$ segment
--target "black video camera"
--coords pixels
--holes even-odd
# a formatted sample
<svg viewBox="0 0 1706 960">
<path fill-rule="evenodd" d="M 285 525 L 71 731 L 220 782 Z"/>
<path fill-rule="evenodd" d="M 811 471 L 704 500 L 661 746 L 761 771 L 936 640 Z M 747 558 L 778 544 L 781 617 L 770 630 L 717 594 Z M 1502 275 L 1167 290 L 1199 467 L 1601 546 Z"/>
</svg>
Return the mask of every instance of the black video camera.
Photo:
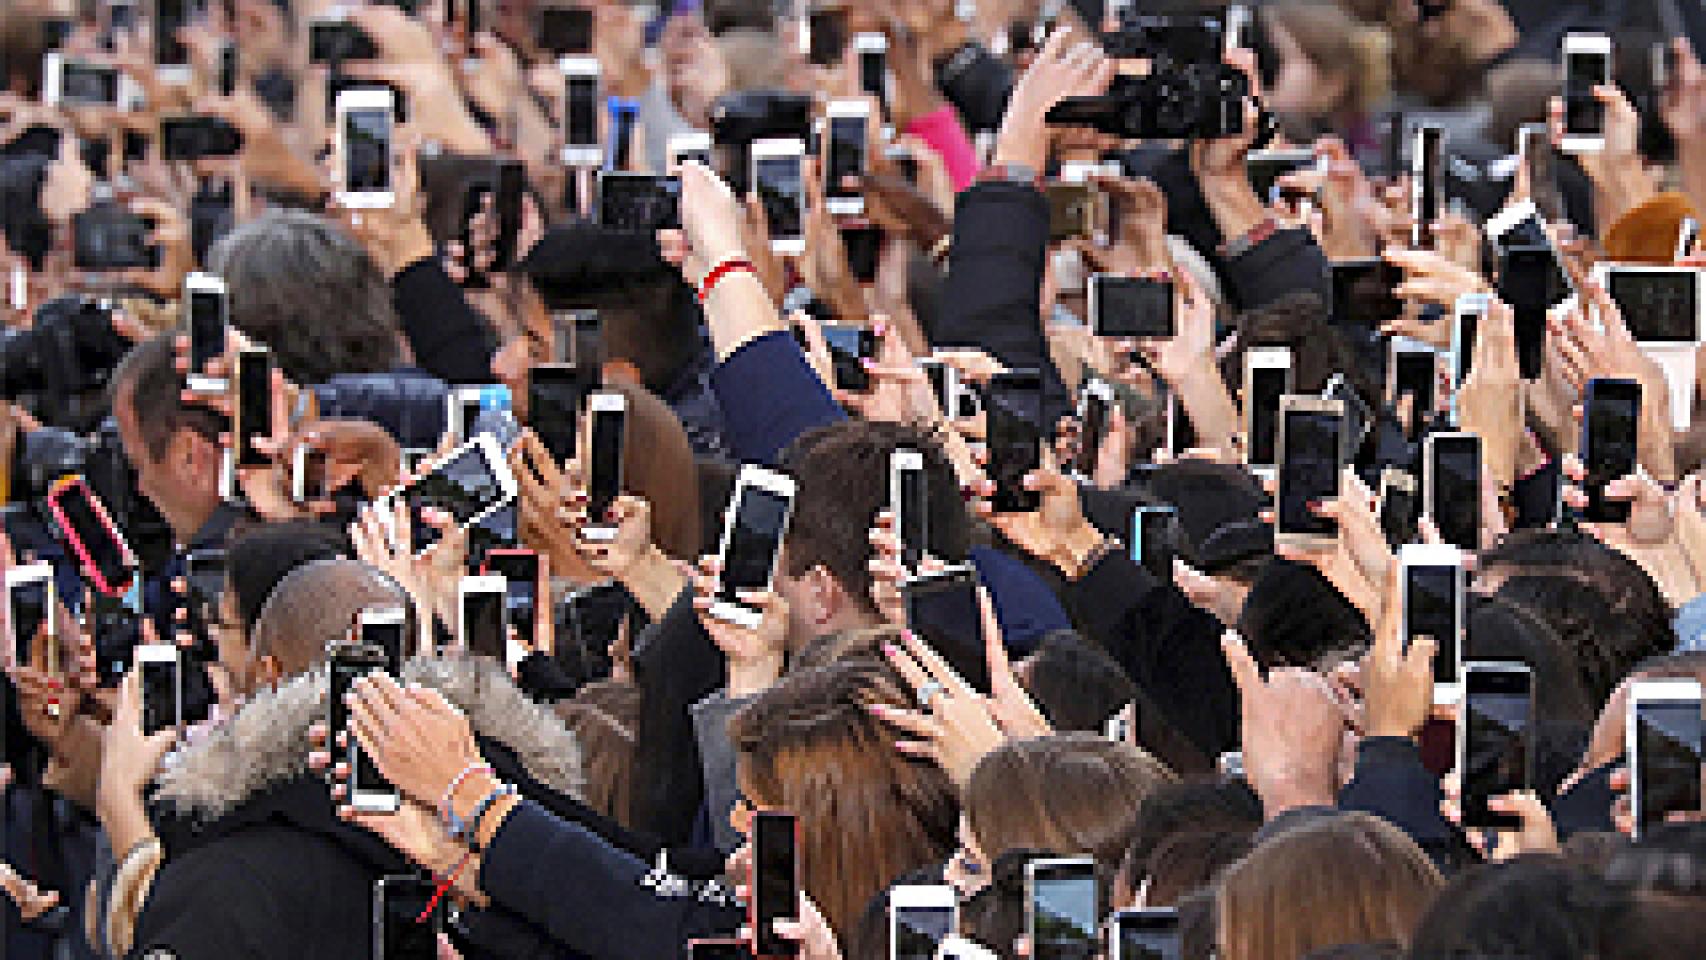
<svg viewBox="0 0 1706 960">
<path fill-rule="evenodd" d="M 1244 132 L 1244 105 L 1251 92 L 1247 76 L 1223 62 L 1225 24 L 1223 15 L 1194 13 L 1156 14 L 1126 10 L 1119 29 L 1102 37 L 1104 49 L 1115 59 L 1149 59 L 1152 70 L 1145 76 L 1120 75 L 1104 95 L 1064 99 L 1047 113 L 1047 123 L 1058 126 L 1083 126 L 1124 139 L 1216 139 Z"/>
<path fill-rule="evenodd" d="M 33 398 L 31 409 L 43 422 L 76 430 L 91 430 L 105 414 L 105 390 L 113 370 L 131 345 L 112 328 L 111 307 L 104 301 L 77 296 L 61 296 L 40 306 L 30 327 L 0 330 L 0 399 L 15 401 L 26 396 Z"/>
</svg>

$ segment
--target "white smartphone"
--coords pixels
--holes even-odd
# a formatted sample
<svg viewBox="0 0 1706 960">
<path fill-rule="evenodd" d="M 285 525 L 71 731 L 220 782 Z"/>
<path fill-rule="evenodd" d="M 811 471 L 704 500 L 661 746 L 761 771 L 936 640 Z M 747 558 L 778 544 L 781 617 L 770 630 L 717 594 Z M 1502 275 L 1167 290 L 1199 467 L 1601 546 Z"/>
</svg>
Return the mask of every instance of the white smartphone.
<svg viewBox="0 0 1706 960">
<path fill-rule="evenodd" d="M 348 803 L 355 811 L 377 813 L 395 813 L 400 807 L 400 792 L 385 780 L 349 729 L 349 713 L 346 698 L 356 681 L 372 673 L 387 672 L 387 654 L 379 647 L 357 644 L 333 646 L 328 652 L 328 735 L 334 738 L 340 733 L 345 734 L 344 760 L 348 769 Z"/>
<path fill-rule="evenodd" d="M 1462 693 L 1461 670 L 1465 583 L 1463 551 L 1449 545 L 1411 543 L 1400 546 L 1399 558 L 1402 574 L 1402 627 L 1405 650 L 1419 637 L 1432 636 L 1436 647 L 1433 669 L 1434 703 L 1458 703 Z"/>
<path fill-rule="evenodd" d="M 580 532 L 581 538 L 594 542 L 609 542 L 616 537 L 618 526 L 608 521 L 608 514 L 622 489 L 627 406 L 625 394 L 613 392 L 599 392 L 589 396 L 587 406 L 588 427 L 585 434 L 588 438 L 584 456 L 586 467 L 588 497 L 587 512 L 589 522 Z"/>
<path fill-rule="evenodd" d="M 1562 40 L 1564 130 L 1559 146 L 1562 151 L 1575 153 L 1601 151 L 1605 143 L 1605 106 L 1593 96 L 1594 87 L 1612 84 L 1612 41 L 1604 34 L 1569 33 Z"/>
<path fill-rule="evenodd" d="M 1617 306 L 1626 327 L 1645 355 L 1662 368 L 1668 388 L 1674 430 L 1687 431 L 1691 427 L 1698 362 L 1697 349 L 1706 336 L 1706 325 L 1701 321 L 1706 305 L 1706 271 L 1690 267 L 1636 265 L 1601 262 L 1594 265 L 1593 276 Z"/>
<path fill-rule="evenodd" d="M 209 363 L 226 352 L 229 322 L 229 298 L 227 286 L 221 277 L 206 273 L 191 273 L 185 277 L 183 298 L 181 302 L 182 323 L 189 338 L 190 368 L 186 383 L 189 389 L 197 393 L 223 394 L 228 386 L 226 379 L 210 377 L 203 372 Z"/>
<path fill-rule="evenodd" d="M 20 666 L 33 666 L 55 675 L 62 673 L 57 637 L 55 580 L 53 566 L 48 563 L 36 563 L 7 569 L 4 578 L 9 617 L 13 633 L 13 664 Z M 37 643 L 41 646 L 38 657 Z"/>
<path fill-rule="evenodd" d="M 958 902 L 954 887 L 943 885 L 900 885 L 889 889 L 888 904 L 890 960 L 933 960 L 941 943 L 957 929 Z"/>
<path fill-rule="evenodd" d="M 1629 798 L 1635 838 L 1664 823 L 1670 812 L 1702 810 L 1702 685 L 1697 678 L 1666 678 L 1635 681 L 1631 686 L 1627 709 L 1626 736 L 1626 757 L 1630 774 Z"/>
<path fill-rule="evenodd" d="M 713 147 L 713 140 L 711 134 L 699 132 L 677 133 L 669 138 L 666 151 L 669 159 L 669 174 L 678 174 L 681 166 L 691 160 L 707 167 L 711 166 L 711 155 Z"/>
<path fill-rule="evenodd" d="M 352 635 L 359 644 L 379 648 L 386 656 L 386 670 L 394 676 L 400 675 L 403 662 L 415 654 L 409 650 L 409 642 L 406 635 L 407 623 L 407 611 L 404 606 L 366 607 L 359 615 Z"/>
<path fill-rule="evenodd" d="M 783 255 L 799 255 L 805 250 L 804 224 L 806 203 L 804 188 L 803 165 L 805 150 L 804 142 L 797 138 L 756 140 L 750 146 L 750 182 L 760 198 L 767 220 L 773 252 Z"/>
<path fill-rule="evenodd" d="M 923 455 L 916 450 L 898 449 L 891 453 L 889 462 L 890 492 L 890 509 L 894 518 L 894 531 L 900 543 L 902 565 L 909 577 L 918 572 L 922 558 L 929 552 L 928 494 Z"/>
<path fill-rule="evenodd" d="M 365 88 L 342 91 L 336 99 L 335 160 L 339 189 L 334 198 L 343 207 L 360 209 L 389 208 L 395 204 L 395 189 L 392 173 L 394 156 L 393 142 L 394 96 L 390 90 Z"/>
<path fill-rule="evenodd" d="M 431 470 L 409 485 L 392 492 L 374 503 L 374 508 L 394 543 L 398 532 L 392 529 L 396 498 L 404 497 L 411 517 L 418 517 L 420 510 L 431 507 L 449 514 L 458 526 L 466 528 L 514 501 L 518 485 L 502 450 L 491 435 L 483 434 L 466 442 L 435 463 Z"/>
<path fill-rule="evenodd" d="M 742 466 L 724 518 L 724 527 L 719 548 L 721 567 L 719 596 L 710 611 L 711 615 L 748 628 L 757 628 L 762 618 L 762 613 L 738 601 L 738 592 L 769 590 L 775 565 L 791 515 L 796 483 L 789 475 L 751 464 Z"/>
<path fill-rule="evenodd" d="M 1482 526 L 1482 451 L 1480 438 L 1471 432 L 1435 432 L 1427 435 L 1423 443 L 1423 513 L 1435 526 L 1442 540 L 1466 551 L 1479 551 Z"/>
<path fill-rule="evenodd" d="M 1285 347 L 1251 347 L 1245 355 L 1243 407 L 1246 463 L 1250 468 L 1272 470 L 1277 464 L 1279 413 L 1281 398 L 1293 390 L 1292 358 L 1290 349 Z"/>
<path fill-rule="evenodd" d="M 1475 342 L 1480 321 L 1491 310 L 1492 294 L 1481 292 L 1460 295 L 1455 302 L 1454 307 L 1449 375 L 1453 411 L 1456 404 L 1455 391 L 1465 382 L 1472 367 Z"/>
<path fill-rule="evenodd" d="M 451 388 L 446 395 L 446 425 L 445 436 L 453 443 L 462 443 L 469 439 L 469 429 L 476 421 L 481 410 L 486 386 L 462 386 Z"/>
<path fill-rule="evenodd" d="M 1171 907 L 1120 910 L 1116 912 L 1107 921 L 1107 960 L 1181 960 L 1179 917 L 1176 909 Z"/>
<path fill-rule="evenodd" d="M 509 663 L 511 659 L 506 629 L 505 602 L 507 595 L 507 578 L 497 575 L 463 576 L 458 582 L 458 642 L 462 650 L 471 655 L 482 656 Z"/>
<path fill-rule="evenodd" d="M 1686 217 L 1679 223 L 1677 241 L 1675 246 L 1674 259 L 1679 261 L 1693 254 L 1697 244 L 1699 233 L 1699 221 L 1692 217 Z"/>
<path fill-rule="evenodd" d="M 135 648 L 134 662 L 141 673 L 142 731 L 146 737 L 162 730 L 178 728 L 181 724 L 183 709 L 183 698 L 179 648 L 174 644 L 143 644 Z"/>
<path fill-rule="evenodd" d="M 866 171 L 869 147 L 870 103 L 864 100 L 836 100 L 828 105 L 826 116 L 827 122 L 824 169 L 824 193 L 827 212 L 837 216 L 861 216 L 864 212 L 864 197 L 856 182 Z"/>
<path fill-rule="evenodd" d="M 884 104 L 888 103 L 888 68 L 887 64 L 888 42 L 887 35 L 880 33 L 859 33 L 853 37 L 853 48 L 858 58 L 860 87 L 862 92 Z"/>
<path fill-rule="evenodd" d="M 564 79 L 565 88 L 562 163 L 570 168 L 597 168 L 603 163 L 603 151 L 599 134 L 599 117 L 601 73 L 598 59 L 588 56 L 569 56 L 558 59 L 558 68 Z"/>
<path fill-rule="evenodd" d="M 936 960 L 999 960 L 999 955 L 980 944 L 956 934 L 951 934 L 940 943 Z"/>
</svg>

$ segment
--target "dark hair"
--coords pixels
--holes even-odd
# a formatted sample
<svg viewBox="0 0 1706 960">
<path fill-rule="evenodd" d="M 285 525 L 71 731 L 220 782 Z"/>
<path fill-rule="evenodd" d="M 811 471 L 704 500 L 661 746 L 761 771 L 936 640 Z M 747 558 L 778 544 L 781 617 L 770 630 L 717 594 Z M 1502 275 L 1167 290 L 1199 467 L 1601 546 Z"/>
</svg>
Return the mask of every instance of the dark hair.
<svg viewBox="0 0 1706 960">
<path fill-rule="evenodd" d="M 1670 608 L 1649 575 L 1636 563 L 1581 531 L 1538 530 L 1515 532 L 1482 556 L 1480 578 L 1486 580 L 1504 577 L 1495 594 L 1518 603 L 1547 620 L 1562 639 L 1568 660 L 1579 668 L 1581 682 L 1593 704 L 1604 703 L 1622 679 L 1644 658 L 1663 653 L 1675 647 Z"/>
<path fill-rule="evenodd" d="M 110 396 L 114 403 L 121 397 L 127 398 L 137 427 L 150 458 L 156 462 L 163 457 L 172 438 L 178 431 L 187 429 L 215 444 L 226 427 L 225 419 L 208 407 L 183 403 L 184 380 L 175 367 L 175 333 L 163 333 L 136 345 L 121 360 L 111 379 Z"/>
<path fill-rule="evenodd" d="M 1004 960 L 1017 960 L 1014 946 L 1016 939 L 1024 933 L 1025 899 L 1024 881 L 1025 865 L 1032 860 L 1077 854 L 1059 853 L 1035 849 L 1016 849 L 999 854 L 990 865 L 990 881 L 963 906 L 960 924 L 963 935 L 992 951 Z"/>
<path fill-rule="evenodd" d="M 1300 960 L 1402 960 L 1404 954 L 1401 946 L 1391 942 L 1346 944 L 1327 947 L 1309 952 Z"/>
<path fill-rule="evenodd" d="M 1261 826 L 1263 817 L 1259 799 L 1242 780 L 1199 779 L 1162 785 L 1145 797 L 1138 807 L 1132 838 L 1119 868 L 1120 879 L 1128 889 L 1135 890 L 1141 886 L 1152 855 L 1171 838 L 1196 834 L 1248 835 Z"/>
<path fill-rule="evenodd" d="M 400 328 L 388 279 L 362 245 L 330 221 L 305 211 L 273 210 L 219 239 L 208 255 L 209 269 L 225 278 L 230 292 L 231 323 L 242 333 L 270 347 L 278 365 L 293 382 L 318 385 L 338 374 L 378 373 L 394 369 L 400 361 Z"/>
<path fill-rule="evenodd" d="M 1438 895 L 1412 937 L 1410 960 L 1456 960 L 1463 957 L 1522 957 L 1528 960 L 1574 960 L 1596 955 L 1596 925 L 1608 897 L 1603 883 L 1595 876 L 1570 863 L 1551 856 L 1523 856 L 1504 863 L 1476 865 L 1459 873 Z"/>
<path fill-rule="evenodd" d="M 783 466 L 797 482 L 794 511 L 786 543 L 787 574 L 796 577 L 816 566 L 824 566 L 862 609 L 872 610 L 869 531 L 878 512 L 889 504 L 889 458 L 896 449 L 914 449 L 923 455 L 929 504 L 930 553 L 949 563 L 962 562 L 969 548 L 970 522 L 954 471 L 935 436 L 911 425 L 855 420 L 848 420 L 805 433 L 784 453 Z"/>
<path fill-rule="evenodd" d="M 1269 562 L 1256 577 L 1247 596 L 1236 627 L 1246 639 L 1256 660 L 1267 667 L 1289 666 L 1312 667 L 1330 655 L 1359 650 L 1368 644 L 1372 635 L 1362 615 L 1316 568 L 1280 558 Z"/>
<path fill-rule="evenodd" d="M 626 489 L 648 501 L 651 508 L 651 534 L 653 543 L 668 556 L 680 561 L 694 561 L 701 542 L 699 490 L 697 483 L 683 483 L 683 478 L 691 475 L 694 468 L 693 454 L 683 425 L 668 405 L 644 387 L 618 380 L 607 380 L 601 389 L 620 393 L 627 399 L 626 440 L 623 446 L 623 482 Z"/>
<path fill-rule="evenodd" d="M 246 632 L 252 628 L 275 587 L 293 570 L 312 562 L 338 557 L 348 557 L 352 553 L 347 535 L 335 527 L 311 521 L 292 521 L 257 525 L 249 528 L 232 540 L 227 549 L 226 562 L 228 588 L 234 592 L 238 614 Z"/>
<path fill-rule="evenodd" d="M 1620 888 L 1677 896 L 1706 897 L 1706 823 L 1667 823 L 1647 831 L 1639 842 L 1626 846 L 1613 855 L 1603 871 L 1607 880 Z"/>
<path fill-rule="evenodd" d="M 1228 373 L 1236 384 L 1242 384 L 1243 352 L 1255 347 L 1285 347 L 1291 349 L 1294 377 L 1294 392 L 1300 394 L 1320 394 L 1334 373 L 1341 373 L 1371 407 L 1377 407 L 1383 392 L 1376 376 L 1342 332 L 1331 325 L 1329 318 L 1330 305 L 1314 292 L 1294 292 L 1259 308 L 1247 311 L 1237 318 L 1240 349 L 1230 357 Z"/>
<path fill-rule="evenodd" d="M 1071 631 L 1055 631 L 1046 636 L 1036 651 L 1025 659 L 1019 669 L 1024 686 L 1056 731 L 1082 731 L 1100 733 L 1111 716 L 1136 697 L 1137 688 L 1114 658 Z"/>
<path fill-rule="evenodd" d="M 1143 867 L 1145 902 L 1153 906 L 1174 905 L 1182 896 L 1211 887 L 1220 872 L 1250 851 L 1254 829 L 1241 832 L 1197 832 L 1177 834 L 1165 839 L 1151 854 Z"/>
</svg>

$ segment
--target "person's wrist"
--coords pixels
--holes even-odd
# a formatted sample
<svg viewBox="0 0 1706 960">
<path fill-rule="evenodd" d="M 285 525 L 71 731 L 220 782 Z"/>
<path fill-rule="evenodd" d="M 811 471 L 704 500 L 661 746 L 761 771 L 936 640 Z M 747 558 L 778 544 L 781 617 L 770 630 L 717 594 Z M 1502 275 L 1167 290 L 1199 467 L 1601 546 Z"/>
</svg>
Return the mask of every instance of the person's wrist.
<svg viewBox="0 0 1706 960">
<path fill-rule="evenodd" d="M 1051 552 L 1050 560 L 1065 576 L 1076 579 L 1088 572 L 1086 565 L 1090 558 L 1101 546 L 1106 538 L 1103 534 L 1085 519 L 1080 518 L 1059 536 Z"/>
<path fill-rule="evenodd" d="M 1010 116 L 1001 126 L 992 157 L 992 167 L 1023 167 L 1038 171 L 1043 170 L 1047 157 L 1047 131 L 1042 123 L 1029 117 L 1018 118 Z"/>
<path fill-rule="evenodd" d="M 478 804 L 495 789 L 500 786 L 501 782 L 493 771 L 488 768 L 483 770 L 478 770 L 463 778 L 451 793 L 450 808 L 454 818 L 463 822 L 468 829 L 472 829 L 475 825 L 468 822 Z"/>
</svg>

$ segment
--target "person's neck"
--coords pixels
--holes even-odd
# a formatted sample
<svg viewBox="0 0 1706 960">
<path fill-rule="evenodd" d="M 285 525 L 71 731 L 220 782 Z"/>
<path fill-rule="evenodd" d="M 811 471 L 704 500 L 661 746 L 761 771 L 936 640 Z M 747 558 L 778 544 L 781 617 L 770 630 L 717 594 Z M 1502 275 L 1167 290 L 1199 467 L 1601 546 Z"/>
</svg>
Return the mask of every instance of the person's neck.
<svg viewBox="0 0 1706 960">
<path fill-rule="evenodd" d="M 161 513 L 173 530 L 174 539 L 181 546 L 188 546 L 219 509 L 221 501 L 216 497 L 210 501 L 176 505 L 171 509 L 162 508 Z"/>
</svg>

